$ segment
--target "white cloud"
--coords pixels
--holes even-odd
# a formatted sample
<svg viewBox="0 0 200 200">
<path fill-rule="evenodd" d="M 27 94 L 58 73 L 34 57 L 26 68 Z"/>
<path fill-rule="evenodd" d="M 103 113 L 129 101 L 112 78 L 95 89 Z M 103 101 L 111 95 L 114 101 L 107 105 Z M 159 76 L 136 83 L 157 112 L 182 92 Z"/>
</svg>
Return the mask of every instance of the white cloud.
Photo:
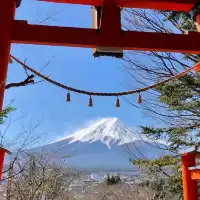
<svg viewBox="0 0 200 200">
<path fill-rule="evenodd" d="M 64 136 L 60 136 L 58 137 L 53 141 L 50 143 L 54 143 L 59 141 L 64 140 L 71 135 L 80 130 L 84 128 L 86 128 L 92 125 L 98 121 L 102 120 L 103 119 L 107 118 L 109 117 L 102 118 L 104 117 L 98 117 L 98 118 L 87 120 L 83 122 L 78 123 L 80 124 L 72 125 L 67 125 L 67 127 L 63 135 Z"/>
</svg>

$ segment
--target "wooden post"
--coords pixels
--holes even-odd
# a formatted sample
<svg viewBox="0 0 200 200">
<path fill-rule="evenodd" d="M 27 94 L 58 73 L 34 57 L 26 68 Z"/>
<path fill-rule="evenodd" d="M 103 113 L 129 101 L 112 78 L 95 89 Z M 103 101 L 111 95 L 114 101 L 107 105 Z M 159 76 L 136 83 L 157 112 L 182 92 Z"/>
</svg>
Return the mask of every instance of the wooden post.
<svg viewBox="0 0 200 200">
<path fill-rule="evenodd" d="M 101 34 L 105 39 L 108 36 L 112 35 L 112 37 L 117 38 L 117 40 L 120 35 L 121 27 L 121 12 L 120 8 L 113 5 L 106 4 L 102 6 L 102 12 L 100 24 Z"/>
<path fill-rule="evenodd" d="M 196 23 L 197 31 L 200 32 L 200 15 L 199 13 L 196 17 Z"/>
<path fill-rule="evenodd" d="M 98 33 L 101 39 L 107 42 L 112 40 L 110 38 L 115 42 L 120 40 L 121 28 L 121 8 L 111 4 L 103 4 L 103 6 L 93 7 L 92 8 L 92 26 L 94 29 L 98 29 Z M 103 56 L 112 56 L 118 58 L 122 58 L 123 56 L 123 50 L 119 48 L 115 48 L 108 46 L 104 46 L 102 47 L 98 47 L 93 49 L 93 53 L 94 57 Z"/>
<path fill-rule="evenodd" d="M 1 148 L 0 151 L 0 182 L 2 180 L 2 176 L 3 166 L 4 161 L 5 151 L 4 152 Z"/>
<path fill-rule="evenodd" d="M 197 181 L 191 179 L 191 171 L 187 168 L 190 167 L 195 167 L 196 164 L 195 159 L 195 153 L 185 153 L 187 154 L 183 154 L 181 158 L 182 162 L 182 172 L 183 186 L 184 200 L 198 200 L 198 196 Z"/>
<path fill-rule="evenodd" d="M 16 5 L 16 0 L 3 0 L 2 2 L 1 0 L 0 11 L 0 111 L 2 111 L 4 94 L 6 78 L 10 52 L 11 42 L 11 38 L 12 26 L 14 18 L 15 11 Z"/>
</svg>

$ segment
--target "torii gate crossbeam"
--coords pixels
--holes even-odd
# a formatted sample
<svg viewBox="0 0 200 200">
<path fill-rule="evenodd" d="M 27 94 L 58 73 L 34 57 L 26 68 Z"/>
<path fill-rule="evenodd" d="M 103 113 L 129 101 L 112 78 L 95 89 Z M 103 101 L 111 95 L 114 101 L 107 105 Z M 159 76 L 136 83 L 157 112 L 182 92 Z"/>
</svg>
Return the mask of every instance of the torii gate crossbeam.
<svg viewBox="0 0 200 200">
<path fill-rule="evenodd" d="M 176 52 L 189 53 L 200 54 L 200 33 L 196 32 L 190 32 L 184 35 L 182 34 L 172 34 L 144 32 L 130 31 L 125 31 L 121 34 L 115 35 L 115 32 L 111 32 L 104 37 L 100 34 L 94 29 L 80 28 L 75 28 L 48 26 L 34 25 L 30 25 L 23 21 L 15 21 L 13 27 L 11 43 L 30 44 L 34 44 L 58 46 L 69 46 L 73 47 L 94 48 L 98 46 L 102 46 L 117 47 L 126 50 L 138 50 L 149 51 L 151 50 L 165 52 Z"/>
<path fill-rule="evenodd" d="M 39 25 L 30 25 L 24 21 L 18 21 L 14 20 L 16 1 L 19 3 L 22 0 L 5 0 L 1 2 L 0 11 L 0 25 L 1 29 L 0 34 L 0 112 L 2 108 L 4 92 L 6 79 L 8 62 L 10 53 L 10 49 L 11 43 L 33 44 L 61 46 L 84 47 L 88 48 L 105 47 L 117 48 L 125 50 L 135 50 L 156 51 L 179 52 L 200 54 L 200 33 L 176 34 L 156 33 L 129 31 L 123 31 L 121 28 L 121 24 L 120 20 L 121 16 L 121 7 L 145 8 L 163 10 L 174 10 L 189 11 L 198 0 L 40 0 L 42 1 L 60 3 L 68 3 L 88 5 L 101 6 L 100 28 L 95 29 L 60 27 L 54 27 Z M 199 16 L 198 14 L 199 22 L 200 20 Z"/>
<path fill-rule="evenodd" d="M 164 10 L 183 11 L 190 11 L 191 9 L 199 0 L 36 0 L 39 1 L 51 2 L 60 3 L 77 4 L 86 5 L 101 6 L 105 4 L 110 4 L 114 5 L 118 7 L 135 8 L 153 9 L 158 10 Z"/>
</svg>

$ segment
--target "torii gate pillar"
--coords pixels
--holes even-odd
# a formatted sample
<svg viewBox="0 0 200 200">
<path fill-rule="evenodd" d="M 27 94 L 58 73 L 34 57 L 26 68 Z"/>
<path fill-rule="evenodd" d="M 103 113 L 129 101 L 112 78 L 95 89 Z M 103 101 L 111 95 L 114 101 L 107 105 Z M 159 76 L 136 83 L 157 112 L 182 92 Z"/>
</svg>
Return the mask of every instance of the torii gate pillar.
<svg viewBox="0 0 200 200">
<path fill-rule="evenodd" d="M 3 166 L 5 154 L 7 154 L 11 155 L 11 152 L 10 152 L 6 149 L 0 146 L 0 182 L 2 180 L 2 176 Z"/>
<path fill-rule="evenodd" d="M 10 52 L 11 42 L 11 38 L 12 26 L 14 18 L 16 6 L 16 0 L 4 0 L 1 2 L 0 11 L 0 112 L 2 111 L 3 101 L 5 86 L 6 79 L 8 66 Z"/>
<path fill-rule="evenodd" d="M 197 31 L 200 32 L 200 14 L 196 16 L 196 23 Z"/>
<path fill-rule="evenodd" d="M 183 186 L 184 200 L 198 200 L 198 193 L 197 184 L 197 180 L 192 180 L 191 175 L 191 170 L 190 172 L 189 167 L 192 167 L 196 165 L 195 159 L 196 157 L 195 153 L 186 153 L 181 156 L 182 163 L 182 174 Z"/>
</svg>

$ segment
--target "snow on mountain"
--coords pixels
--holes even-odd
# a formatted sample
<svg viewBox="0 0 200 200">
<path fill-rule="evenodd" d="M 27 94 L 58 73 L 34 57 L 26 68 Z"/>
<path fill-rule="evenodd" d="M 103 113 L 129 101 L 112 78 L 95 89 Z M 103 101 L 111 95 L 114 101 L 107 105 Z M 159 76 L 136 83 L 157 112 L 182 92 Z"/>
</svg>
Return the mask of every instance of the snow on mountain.
<svg viewBox="0 0 200 200">
<path fill-rule="evenodd" d="M 61 140 L 66 139 L 70 141 L 69 144 L 76 142 L 87 142 L 92 143 L 96 141 L 100 141 L 105 144 L 106 144 L 110 149 L 112 144 L 116 144 L 121 145 L 129 143 L 131 143 L 138 140 L 143 140 L 147 142 L 154 142 L 150 139 L 145 137 L 140 134 L 140 130 L 136 128 L 130 128 L 125 126 L 118 118 L 113 117 L 111 118 L 105 118 L 97 121 L 93 124 L 85 128 L 81 129 L 70 135 Z M 158 140 L 157 142 L 162 144 L 166 142 Z"/>
<path fill-rule="evenodd" d="M 74 155 L 68 158 L 66 162 L 68 166 L 77 168 L 98 169 L 96 168 L 107 169 L 129 169 L 133 168 L 132 164 L 129 161 L 129 157 L 134 156 L 138 158 L 155 158 L 167 154 L 168 152 L 157 147 L 164 144 L 162 141 L 155 142 L 141 136 L 139 129 L 127 127 L 117 118 L 104 118 L 93 123 L 85 128 L 79 129 L 74 133 L 66 137 L 59 141 L 44 146 L 40 148 L 33 149 L 32 151 L 37 152 L 41 151 L 50 153 L 52 152 L 56 152 L 56 157 L 61 157 L 69 155 Z"/>
<path fill-rule="evenodd" d="M 105 144 L 110 148 L 111 148 L 111 144 L 116 144 L 120 145 L 132 142 L 136 140 L 141 140 L 141 139 L 138 134 L 135 133 L 138 131 L 133 132 L 130 128 L 126 128 L 121 121 L 117 118 L 106 118 L 98 121 L 92 125 L 86 128 L 78 130 L 73 134 L 65 138 L 69 140 L 70 140 L 70 144 L 78 141 L 81 142 L 87 142 L 91 143 L 96 141 L 100 141 Z"/>
</svg>

